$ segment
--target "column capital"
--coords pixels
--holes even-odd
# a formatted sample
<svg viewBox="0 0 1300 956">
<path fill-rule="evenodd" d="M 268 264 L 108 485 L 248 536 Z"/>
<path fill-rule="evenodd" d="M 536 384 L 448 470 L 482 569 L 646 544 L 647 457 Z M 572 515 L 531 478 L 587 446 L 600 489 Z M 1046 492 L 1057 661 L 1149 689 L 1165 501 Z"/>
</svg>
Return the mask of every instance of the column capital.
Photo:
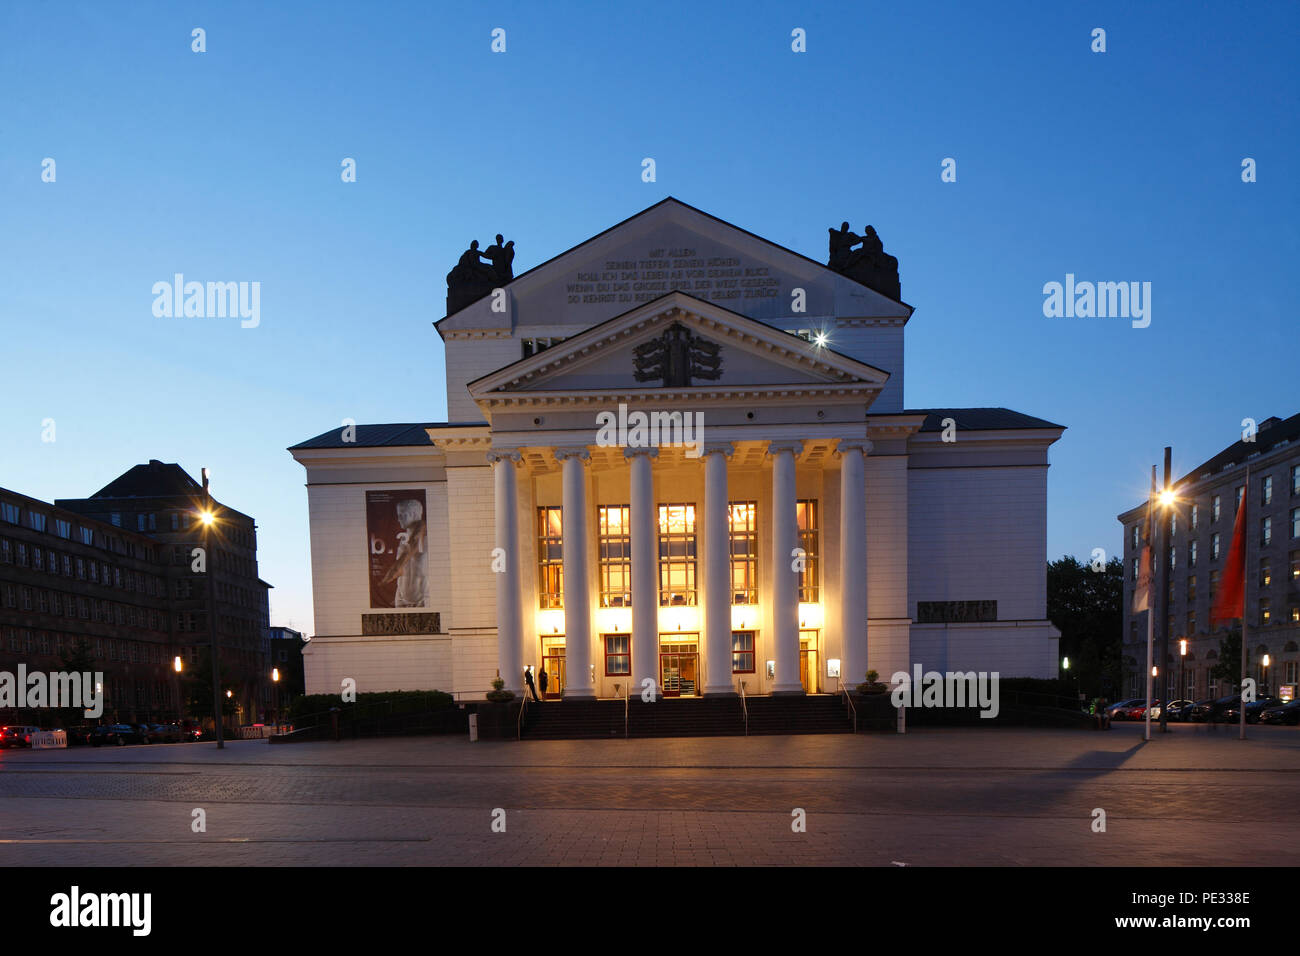
<svg viewBox="0 0 1300 956">
<path fill-rule="evenodd" d="M 520 452 L 514 450 L 500 449 L 492 449 L 486 453 L 487 460 L 491 465 L 503 461 L 511 462 L 517 465 L 522 460 L 522 456 Z"/>
<path fill-rule="evenodd" d="M 788 451 L 792 453 L 795 458 L 802 454 L 803 446 L 803 442 L 798 440 L 774 440 L 769 443 L 765 451 L 765 456 L 774 456 L 782 452 Z"/>
<path fill-rule="evenodd" d="M 658 447 L 633 447 L 629 446 L 624 448 L 623 452 L 626 459 L 631 459 L 639 455 L 643 455 L 653 460 L 657 458 L 659 453 Z"/>
<path fill-rule="evenodd" d="M 837 457 L 846 451 L 855 450 L 861 451 L 864 456 L 870 455 L 874 447 L 873 441 L 863 438 L 844 438 L 839 440 L 835 453 Z"/>
<path fill-rule="evenodd" d="M 700 457 L 702 458 L 712 454 L 719 453 L 728 458 L 733 457 L 734 453 L 734 444 L 729 442 L 707 442 L 703 444 Z"/>
<path fill-rule="evenodd" d="M 573 447 L 559 447 L 552 450 L 553 455 L 557 461 L 562 462 L 572 457 L 584 462 L 590 460 L 590 452 L 588 448 L 584 446 L 575 446 Z"/>
</svg>

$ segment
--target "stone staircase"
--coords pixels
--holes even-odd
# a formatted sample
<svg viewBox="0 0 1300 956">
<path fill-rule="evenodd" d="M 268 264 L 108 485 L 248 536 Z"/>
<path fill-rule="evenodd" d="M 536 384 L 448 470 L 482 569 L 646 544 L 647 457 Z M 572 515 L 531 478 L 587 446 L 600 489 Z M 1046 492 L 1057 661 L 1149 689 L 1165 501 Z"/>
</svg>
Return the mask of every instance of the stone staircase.
<svg viewBox="0 0 1300 956">
<path fill-rule="evenodd" d="M 637 698 L 628 702 L 627 735 L 634 738 L 712 736 L 744 736 L 745 725 L 740 698 L 692 698 L 664 699 L 650 705 Z M 851 733 L 853 726 L 842 697 L 832 695 L 748 697 L 749 735 Z M 523 730 L 523 739 L 607 739 L 624 737 L 624 703 L 620 700 L 563 700 L 529 704 Z"/>
</svg>

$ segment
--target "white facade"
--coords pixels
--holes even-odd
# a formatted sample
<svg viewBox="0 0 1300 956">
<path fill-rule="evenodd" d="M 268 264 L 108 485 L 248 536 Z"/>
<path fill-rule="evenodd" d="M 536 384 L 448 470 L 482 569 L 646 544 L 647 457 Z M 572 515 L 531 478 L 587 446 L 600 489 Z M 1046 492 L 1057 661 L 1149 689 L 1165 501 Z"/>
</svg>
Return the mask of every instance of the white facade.
<svg viewBox="0 0 1300 956">
<path fill-rule="evenodd" d="M 902 337 L 913 310 L 821 265 L 669 198 L 437 323 L 446 346 L 449 423 L 358 427 L 353 437 L 338 429 L 290 449 L 308 473 L 316 634 L 305 654 L 308 693 L 336 692 L 347 677 L 362 691 L 435 688 L 479 700 L 497 673 L 518 693 L 524 668 L 548 671 L 548 694 L 618 696 L 650 679 L 670 694 L 735 693 L 819 693 L 910 668 L 999 671 L 1003 676 L 1056 677 L 1058 633 L 1045 618 L 1047 451 L 1062 427 L 1002 409 L 904 409 Z M 388 552 L 377 540 L 366 501 L 381 491 L 421 498 L 426 510 L 427 582 L 423 607 L 373 604 Z M 690 336 L 703 353 L 687 385 L 637 374 L 637 349 L 664 338 Z M 636 413 L 686 416 L 704 427 L 684 444 L 648 446 L 634 431 L 608 442 L 605 414 L 636 426 Z M 564 340 L 528 357 L 532 342 Z"/>
</svg>

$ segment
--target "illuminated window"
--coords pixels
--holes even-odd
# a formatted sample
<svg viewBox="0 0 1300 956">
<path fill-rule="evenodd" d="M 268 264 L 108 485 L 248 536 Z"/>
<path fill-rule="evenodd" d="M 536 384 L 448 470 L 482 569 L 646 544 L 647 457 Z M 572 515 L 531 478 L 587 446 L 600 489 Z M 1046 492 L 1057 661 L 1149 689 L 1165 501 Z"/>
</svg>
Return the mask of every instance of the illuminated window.
<svg viewBox="0 0 1300 956">
<path fill-rule="evenodd" d="M 1259 568 L 1259 583 L 1261 587 L 1266 587 L 1270 586 L 1272 582 L 1271 573 L 1271 561 L 1267 558 L 1261 558 Z"/>
<path fill-rule="evenodd" d="M 751 631 L 733 631 L 732 673 L 755 673 L 755 633 Z"/>
<path fill-rule="evenodd" d="M 605 676 L 630 676 L 630 639 L 628 635 L 604 635 L 605 651 Z"/>
<path fill-rule="evenodd" d="M 799 500 L 796 504 L 797 525 L 799 532 L 799 546 L 804 552 L 804 570 L 799 574 L 798 593 L 798 602 L 803 603 L 816 603 L 820 601 L 819 578 L 819 527 L 818 504 L 817 500 Z"/>
<path fill-rule="evenodd" d="M 631 603 L 631 562 L 630 507 L 624 506 L 598 506 L 600 595 L 601 607 L 629 607 Z"/>
<path fill-rule="evenodd" d="M 729 509 L 730 553 L 732 588 L 731 604 L 746 605 L 758 604 L 758 538 L 756 518 L 756 501 L 730 502 Z"/>
<path fill-rule="evenodd" d="M 695 505 L 691 504 L 661 504 L 659 508 L 659 539 L 660 605 L 665 606 L 693 606 L 697 604 L 696 521 Z"/>
<path fill-rule="evenodd" d="M 539 607 L 543 609 L 559 609 L 563 607 L 563 558 L 562 509 L 558 507 L 538 507 L 537 512 L 538 527 L 537 534 L 538 587 Z"/>
</svg>

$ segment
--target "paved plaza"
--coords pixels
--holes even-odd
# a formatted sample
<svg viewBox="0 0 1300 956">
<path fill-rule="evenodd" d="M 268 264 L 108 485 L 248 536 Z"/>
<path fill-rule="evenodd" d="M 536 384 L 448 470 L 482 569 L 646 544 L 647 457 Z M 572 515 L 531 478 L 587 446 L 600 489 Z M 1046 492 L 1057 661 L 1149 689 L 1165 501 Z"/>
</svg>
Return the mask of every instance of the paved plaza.
<svg viewBox="0 0 1300 956">
<path fill-rule="evenodd" d="M 1250 865 L 1300 838 L 1300 730 L 1252 726 L 1244 743 L 1233 726 L 1176 725 L 1146 744 L 1140 724 L 1118 724 L 1109 732 L 997 729 L 926 730 L 907 734 L 589 741 L 471 742 L 462 738 L 429 737 L 272 746 L 263 741 L 233 741 L 221 752 L 211 743 L 0 753 L 0 865 L 826 865 Z M 206 833 L 191 832 L 196 807 L 206 814 Z M 1092 831 L 1096 808 L 1106 811 L 1106 832 Z M 792 828 L 796 808 L 804 810 L 805 832 Z"/>
</svg>

